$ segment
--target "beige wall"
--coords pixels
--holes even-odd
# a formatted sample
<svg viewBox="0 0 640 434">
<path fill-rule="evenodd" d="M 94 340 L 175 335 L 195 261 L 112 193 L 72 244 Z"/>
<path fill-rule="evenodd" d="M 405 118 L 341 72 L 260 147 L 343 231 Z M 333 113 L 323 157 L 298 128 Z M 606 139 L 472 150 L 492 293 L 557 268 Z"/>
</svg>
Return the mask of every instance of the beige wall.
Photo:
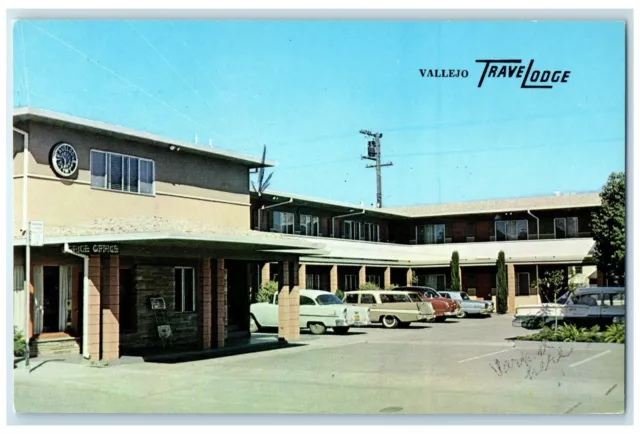
<svg viewBox="0 0 640 434">
<path fill-rule="evenodd" d="M 101 218 L 143 216 L 159 216 L 164 218 L 203 221 L 213 226 L 226 227 L 233 229 L 249 229 L 250 221 L 249 176 L 247 167 L 239 164 L 180 152 L 174 152 L 154 146 L 71 130 L 38 123 L 19 126 L 29 131 L 29 173 L 28 212 L 29 220 L 43 220 L 45 225 L 68 226 Z M 154 160 L 156 176 L 155 197 L 95 189 L 90 186 L 90 149 L 116 152 Z M 78 153 L 80 166 L 76 179 L 66 180 L 57 177 L 49 165 L 49 153 L 52 147 L 62 140 L 74 145 Z M 22 168 L 22 138 L 14 133 L 14 233 L 21 226 L 22 210 L 22 178 L 18 176 Z"/>
</svg>

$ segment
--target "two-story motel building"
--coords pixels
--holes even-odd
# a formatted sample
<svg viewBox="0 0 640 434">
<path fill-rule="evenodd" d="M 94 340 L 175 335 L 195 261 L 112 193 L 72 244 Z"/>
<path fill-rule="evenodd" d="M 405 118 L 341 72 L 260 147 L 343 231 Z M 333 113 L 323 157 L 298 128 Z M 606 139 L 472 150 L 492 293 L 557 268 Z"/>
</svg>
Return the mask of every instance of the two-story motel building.
<svg viewBox="0 0 640 434">
<path fill-rule="evenodd" d="M 167 344 L 159 336 L 159 327 L 170 326 L 172 350 L 220 348 L 233 339 L 249 336 L 249 305 L 261 282 L 271 279 L 279 282 L 279 337 L 289 340 L 298 339 L 299 302 L 297 292 L 300 286 L 330 291 L 354 289 L 367 280 L 381 285 L 417 283 L 443 289 L 450 286 L 449 264 L 453 250 L 459 251 L 462 289 L 480 299 L 494 296 L 497 252 L 504 250 L 508 263 L 509 311 L 521 303 L 540 300 L 533 281 L 547 270 L 561 267 L 585 285 L 598 283 L 596 267 L 588 260 L 594 243 L 589 232 L 589 213 L 601 204 L 597 193 L 393 208 L 371 208 L 267 190 L 262 196 L 249 191 L 250 170 L 274 164 L 228 151 L 191 144 L 121 127 L 27 107 L 13 111 L 14 211 L 14 326 L 28 331 L 35 354 L 81 354 L 92 360 L 114 360 L 125 354 L 139 354 Z M 25 275 L 27 252 L 25 232 L 30 220 L 44 223 L 44 245 L 29 248 L 29 276 Z M 27 292 L 31 308 L 26 319 Z"/>
</svg>

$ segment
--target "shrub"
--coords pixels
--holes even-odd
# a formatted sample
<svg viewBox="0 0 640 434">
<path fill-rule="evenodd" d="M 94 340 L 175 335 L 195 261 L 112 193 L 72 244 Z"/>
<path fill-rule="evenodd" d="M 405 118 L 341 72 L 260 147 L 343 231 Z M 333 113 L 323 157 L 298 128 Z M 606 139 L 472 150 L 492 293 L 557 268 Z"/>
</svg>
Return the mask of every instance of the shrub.
<svg viewBox="0 0 640 434">
<path fill-rule="evenodd" d="M 337 289 L 335 294 L 341 301 L 344 297 L 344 292 L 342 290 L 338 289 Z"/>
<path fill-rule="evenodd" d="M 624 324 L 612 324 L 607 327 L 603 334 L 604 342 L 609 343 L 625 343 L 625 328 Z"/>
<path fill-rule="evenodd" d="M 558 328 L 557 332 L 559 336 L 559 340 L 565 342 L 577 342 L 579 337 L 581 336 L 581 329 L 578 329 L 578 327 L 572 324 L 566 324 Z"/>
<path fill-rule="evenodd" d="M 359 288 L 359 290 L 381 290 L 381 288 L 377 285 L 373 283 L 369 282 L 365 282 L 365 283 L 360 285 Z"/>
<path fill-rule="evenodd" d="M 451 291 L 460 291 L 461 289 L 459 261 L 459 254 L 456 250 L 452 254 L 452 258 L 450 263 L 451 283 Z"/>
<path fill-rule="evenodd" d="M 263 283 L 263 284 L 259 290 L 257 296 L 257 302 L 269 302 L 273 300 L 273 296 L 278 290 L 278 283 L 274 281 L 268 281 Z"/>
<path fill-rule="evenodd" d="M 390 290 L 392 290 L 398 287 L 399 285 L 391 283 L 392 284 L 387 285 L 385 288 L 385 289 Z"/>
<path fill-rule="evenodd" d="M 415 271 L 412 270 L 411 273 L 411 282 L 412 286 L 417 286 L 419 282 L 419 279 Z"/>
<path fill-rule="evenodd" d="M 507 269 L 504 251 L 499 251 L 498 259 L 496 263 L 497 267 L 497 308 L 496 310 L 498 314 L 503 314 L 507 312 L 508 308 L 508 299 L 507 276 Z"/>
<path fill-rule="evenodd" d="M 14 326 L 14 357 L 23 357 L 26 353 L 26 341 L 22 332 L 20 329 Z"/>
</svg>

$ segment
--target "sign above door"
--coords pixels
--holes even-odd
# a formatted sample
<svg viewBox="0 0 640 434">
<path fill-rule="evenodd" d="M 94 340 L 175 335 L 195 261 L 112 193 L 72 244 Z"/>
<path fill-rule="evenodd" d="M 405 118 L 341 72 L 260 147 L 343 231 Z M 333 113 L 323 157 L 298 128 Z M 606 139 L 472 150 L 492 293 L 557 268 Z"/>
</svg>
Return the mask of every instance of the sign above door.
<svg viewBox="0 0 640 434">
<path fill-rule="evenodd" d="M 119 254 L 119 245 L 115 244 L 85 243 L 87 244 L 78 244 L 69 246 L 71 250 L 77 253 L 84 254 Z"/>
</svg>

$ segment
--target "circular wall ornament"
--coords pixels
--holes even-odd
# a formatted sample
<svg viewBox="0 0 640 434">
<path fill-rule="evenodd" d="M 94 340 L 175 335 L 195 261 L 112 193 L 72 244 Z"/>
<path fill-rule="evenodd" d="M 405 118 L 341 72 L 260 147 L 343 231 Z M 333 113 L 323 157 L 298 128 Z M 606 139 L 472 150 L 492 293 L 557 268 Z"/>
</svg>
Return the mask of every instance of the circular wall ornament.
<svg viewBox="0 0 640 434">
<path fill-rule="evenodd" d="M 54 146 L 51 153 L 51 164 L 53 169 L 59 176 L 67 178 L 73 176 L 76 172 L 78 168 L 78 156 L 74 146 L 64 142 Z"/>
</svg>

